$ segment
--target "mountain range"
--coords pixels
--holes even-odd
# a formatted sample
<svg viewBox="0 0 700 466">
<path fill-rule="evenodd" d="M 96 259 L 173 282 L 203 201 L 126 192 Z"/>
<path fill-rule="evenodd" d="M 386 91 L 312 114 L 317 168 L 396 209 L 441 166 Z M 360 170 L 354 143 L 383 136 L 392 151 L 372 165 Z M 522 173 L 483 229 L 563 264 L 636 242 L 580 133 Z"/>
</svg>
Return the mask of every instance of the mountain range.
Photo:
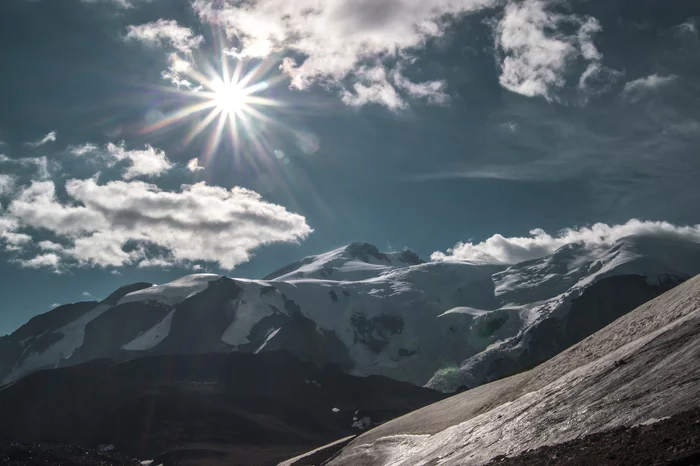
<svg viewBox="0 0 700 466">
<path fill-rule="evenodd" d="M 513 265 L 488 264 L 459 261 L 425 262 L 409 251 L 383 253 L 370 244 L 356 243 L 287 265 L 259 280 L 232 278 L 214 274 L 195 274 L 164 284 L 137 283 L 122 287 L 102 301 L 67 304 L 37 316 L 11 334 L 0 339 L 0 381 L 9 384 L 39 369 L 70 366 L 98 359 L 129 360 L 146 356 L 240 352 L 257 354 L 281 349 L 320 367 L 335 365 L 352 376 L 379 375 L 447 392 L 473 387 L 532 368 L 644 303 L 700 272 L 700 244 L 673 238 L 637 236 L 623 238 L 610 245 L 569 244 L 542 258 Z"/>
</svg>

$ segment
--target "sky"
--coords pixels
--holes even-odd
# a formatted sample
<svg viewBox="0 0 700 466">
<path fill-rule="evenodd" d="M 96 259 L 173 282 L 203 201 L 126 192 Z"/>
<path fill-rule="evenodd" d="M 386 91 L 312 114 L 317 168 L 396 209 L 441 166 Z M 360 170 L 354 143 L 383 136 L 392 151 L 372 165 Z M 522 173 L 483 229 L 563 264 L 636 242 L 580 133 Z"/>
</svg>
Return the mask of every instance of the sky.
<svg viewBox="0 0 700 466">
<path fill-rule="evenodd" d="M 238 0 L 3 0 L 0 4 L 0 258 L 0 335 L 10 332 L 31 317 L 62 303 L 103 298 L 120 285 L 141 281 L 159 283 L 202 271 L 256 279 L 287 263 L 355 241 L 366 241 L 385 251 L 409 248 L 427 260 L 474 260 L 509 263 L 541 256 L 570 241 L 611 241 L 627 234 L 673 234 L 700 241 L 700 145 L 700 3 L 679 0 Z"/>
</svg>

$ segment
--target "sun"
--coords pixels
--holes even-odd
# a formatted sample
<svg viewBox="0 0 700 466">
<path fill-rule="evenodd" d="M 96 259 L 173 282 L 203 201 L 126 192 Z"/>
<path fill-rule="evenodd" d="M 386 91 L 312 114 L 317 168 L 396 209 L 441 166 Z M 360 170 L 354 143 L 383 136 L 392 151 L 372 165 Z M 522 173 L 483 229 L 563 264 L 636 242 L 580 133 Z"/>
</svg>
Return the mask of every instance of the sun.
<svg viewBox="0 0 700 466">
<path fill-rule="evenodd" d="M 263 79 L 271 67 L 263 64 L 253 67 L 247 73 L 243 73 L 243 64 L 239 60 L 231 71 L 228 62 L 229 58 L 224 54 L 221 58 L 221 69 L 219 73 L 212 67 L 207 65 L 204 73 L 191 67 L 184 67 L 178 71 L 188 78 L 186 87 L 167 90 L 186 96 L 192 103 L 176 110 L 159 121 L 147 127 L 142 131 L 149 132 L 163 128 L 171 124 L 204 114 L 184 139 L 185 146 L 214 123 L 204 155 L 206 160 L 215 153 L 226 131 L 234 147 L 238 147 L 244 135 L 257 147 L 263 147 L 262 141 L 257 140 L 255 122 L 275 123 L 273 119 L 264 113 L 264 107 L 281 106 L 281 102 L 259 95 L 269 88 L 268 80 Z M 191 82 L 199 83 L 195 87 Z"/>
<path fill-rule="evenodd" d="M 238 114 L 246 103 L 246 91 L 236 83 L 224 83 L 223 81 L 216 79 L 212 84 L 212 89 L 214 94 L 213 99 L 216 104 L 216 108 L 221 112 L 227 114 Z"/>
</svg>

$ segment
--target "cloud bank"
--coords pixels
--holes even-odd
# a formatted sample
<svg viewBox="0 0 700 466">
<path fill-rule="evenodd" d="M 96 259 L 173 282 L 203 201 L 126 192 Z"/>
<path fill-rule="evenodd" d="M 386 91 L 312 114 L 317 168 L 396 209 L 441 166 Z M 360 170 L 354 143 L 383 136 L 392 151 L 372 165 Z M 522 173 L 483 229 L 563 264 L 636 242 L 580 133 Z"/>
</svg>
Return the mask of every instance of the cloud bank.
<svg viewBox="0 0 700 466">
<path fill-rule="evenodd" d="M 690 226 L 679 226 L 666 222 L 644 221 L 633 219 L 624 224 L 614 225 L 598 223 L 588 227 L 563 230 L 552 236 L 541 229 L 533 229 L 528 237 L 507 237 L 497 234 L 479 243 L 466 242 L 457 244 L 446 252 L 434 252 L 431 257 L 433 261 L 469 261 L 498 264 L 513 264 L 547 256 L 566 244 L 583 243 L 594 246 L 612 245 L 615 241 L 628 236 L 654 236 L 673 237 L 691 241 L 700 242 L 700 225 Z"/>
<path fill-rule="evenodd" d="M 218 263 L 221 268 L 230 269 L 250 259 L 253 250 L 263 245 L 281 242 L 297 242 L 306 238 L 312 231 L 303 216 L 288 212 L 284 207 L 266 202 L 255 192 L 237 187 L 230 190 L 201 183 L 182 186 L 179 192 L 164 191 L 154 185 L 138 181 L 115 181 L 100 185 L 94 179 L 82 180 L 72 179 L 65 183 L 66 201 L 59 200 L 54 181 L 34 181 L 11 201 L 4 212 L 0 211 L 0 240 L 9 251 L 28 253 L 35 250 L 35 256 L 17 260 L 26 267 L 115 266 L 133 265 L 140 266 L 194 265 L 198 261 Z"/>
<path fill-rule="evenodd" d="M 291 88 L 306 89 L 313 84 L 319 84 L 337 90 L 345 103 L 356 106 L 377 102 L 392 109 L 404 108 L 406 96 L 438 104 L 445 103 L 445 83 L 441 81 L 412 82 L 401 73 L 402 67 L 413 62 L 412 52 L 424 48 L 429 39 L 442 36 L 453 21 L 462 15 L 497 5 L 498 0 L 392 0 L 386 1 L 364 0 L 302 0 L 291 2 L 284 0 L 257 0 L 252 2 L 195 0 L 192 6 L 203 21 L 220 25 L 229 37 L 239 43 L 228 52 L 238 57 L 264 58 L 276 53 L 284 53 L 281 69 L 291 78 Z"/>
</svg>

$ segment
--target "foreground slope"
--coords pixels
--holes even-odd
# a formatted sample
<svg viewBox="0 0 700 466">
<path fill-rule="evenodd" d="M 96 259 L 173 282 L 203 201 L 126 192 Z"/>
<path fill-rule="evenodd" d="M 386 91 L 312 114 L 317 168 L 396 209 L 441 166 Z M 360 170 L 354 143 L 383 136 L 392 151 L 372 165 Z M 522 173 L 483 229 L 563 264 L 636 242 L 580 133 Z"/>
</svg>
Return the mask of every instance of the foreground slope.
<svg viewBox="0 0 700 466">
<path fill-rule="evenodd" d="M 284 351 L 320 366 L 334 363 L 353 375 L 381 375 L 450 393 L 461 387 L 473 387 L 531 368 L 700 271 L 700 244 L 671 238 L 627 237 L 611 245 L 568 244 L 547 257 L 510 266 L 465 262 L 424 262 L 409 251 L 383 253 L 370 244 L 356 243 L 293 263 L 261 280 L 233 279 L 214 274 L 195 274 L 161 285 L 140 283 L 121 288 L 103 301 L 65 305 L 33 319 L 11 335 L 0 338 L 0 383 L 10 383 L 38 369 L 69 366 L 100 358 L 127 360 L 152 355 Z"/>
<path fill-rule="evenodd" d="M 0 390 L 0 413 L 7 414 L 0 423 L 0 444 L 12 442 L 64 442 L 91 447 L 110 445 L 131 456 L 143 459 L 155 459 L 154 465 L 167 460 L 182 464 L 269 464 L 336 439 L 347 436 L 443 398 L 438 392 L 378 376 L 363 378 L 349 376 L 334 368 L 319 369 L 280 351 L 256 355 L 235 353 L 146 357 L 118 364 L 102 360 L 61 369 L 40 371 Z"/>
<path fill-rule="evenodd" d="M 696 277 L 645 304 L 535 369 L 467 391 L 387 423 L 360 436 L 328 464 L 335 465 L 446 465 L 483 464 L 500 455 L 511 455 L 545 445 L 566 442 L 590 433 L 666 417 L 700 406 L 700 277 Z"/>
</svg>

